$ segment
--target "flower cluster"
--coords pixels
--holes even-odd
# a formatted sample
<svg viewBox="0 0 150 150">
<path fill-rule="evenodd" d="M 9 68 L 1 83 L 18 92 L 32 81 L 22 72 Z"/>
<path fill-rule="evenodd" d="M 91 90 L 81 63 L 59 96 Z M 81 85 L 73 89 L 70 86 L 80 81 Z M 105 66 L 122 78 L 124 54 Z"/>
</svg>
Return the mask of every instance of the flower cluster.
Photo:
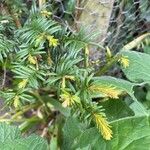
<svg viewBox="0 0 150 150">
<path fill-rule="evenodd" d="M 106 119 L 102 114 L 98 114 L 94 113 L 93 117 L 94 117 L 95 122 L 97 126 L 97 127 L 102 135 L 104 139 L 109 140 L 111 140 L 112 136 L 112 130 L 109 128 L 111 127 L 108 123 Z"/>
<path fill-rule="evenodd" d="M 89 86 L 91 87 L 89 88 L 91 92 L 96 92 L 102 94 L 106 97 L 115 98 L 113 99 L 117 99 L 120 97 L 118 96 L 122 94 L 122 90 L 118 89 L 115 87 L 111 85 L 91 85 L 93 86 Z"/>
</svg>

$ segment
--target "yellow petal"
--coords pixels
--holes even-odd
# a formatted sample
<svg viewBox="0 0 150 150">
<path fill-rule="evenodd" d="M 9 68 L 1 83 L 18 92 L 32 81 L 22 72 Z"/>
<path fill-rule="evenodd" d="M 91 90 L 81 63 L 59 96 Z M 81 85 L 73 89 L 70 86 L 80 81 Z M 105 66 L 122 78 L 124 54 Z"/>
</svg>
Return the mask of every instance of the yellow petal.
<svg viewBox="0 0 150 150">
<path fill-rule="evenodd" d="M 55 47 L 59 45 L 58 40 L 59 39 L 55 39 L 54 36 L 47 36 L 47 40 L 49 41 L 49 46 L 51 46 Z"/>
<path fill-rule="evenodd" d="M 53 13 L 45 10 L 44 10 L 42 11 L 41 12 L 42 16 L 47 17 L 51 16 L 52 14 Z"/>
<path fill-rule="evenodd" d="M 129 61 L 128 56 L 121 56 L 121 57 L 118 61 L 121 63 L 124 68 L 125 68 L 129 67 Z"/>
<path fill-rule="evenodd" d="M 80 101 L 79 97 L 77 95 L 73 95 L 66 91 L 64 93 L 60 95 L 60 100 L 63 101 L 62 106 L 64 107 L 68 107 L 74 105 L 75 103 L 79 103 Z"/>
</svg>

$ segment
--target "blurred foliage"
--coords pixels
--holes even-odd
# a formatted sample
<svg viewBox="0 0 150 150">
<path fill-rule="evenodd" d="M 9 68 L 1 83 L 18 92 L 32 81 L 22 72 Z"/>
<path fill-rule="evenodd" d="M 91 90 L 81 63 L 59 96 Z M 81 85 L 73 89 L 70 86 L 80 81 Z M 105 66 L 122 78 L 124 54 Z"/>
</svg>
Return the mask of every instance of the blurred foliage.
<svg viewBox="0 0 150 150">
<path fill-rule="evenodd" d="M 150 22 L 149 18 L 150 14 L 150 1 L 148 0 L 116 0 L 114 4 L 114 10 L 113 8 L 112 16 L 110 21 L 110 25 L 108 31 L 108 36 L 106 36 L 106 45 L 110 47 L 114 52 L 117 51 L 119 51 L 121 47 L 133 39 L 140 35 L 149 31 L 150 29 Z"/>
</svg>

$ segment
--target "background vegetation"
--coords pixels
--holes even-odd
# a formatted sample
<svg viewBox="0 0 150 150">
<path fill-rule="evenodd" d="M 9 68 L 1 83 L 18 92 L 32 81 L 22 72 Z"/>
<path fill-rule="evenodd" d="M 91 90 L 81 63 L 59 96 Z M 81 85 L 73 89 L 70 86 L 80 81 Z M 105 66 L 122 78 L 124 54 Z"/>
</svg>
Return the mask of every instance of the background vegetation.
<svg viewBox="0 0 150 150">
<path fill-rule="evenodd" d="M 0 130 L 2 134 L 0 136 L 0 148 L 9 150 L 13 149 L 20 150 L 36 149 L 43 150 L 50 149 L 54 150 L 60 149 L 71 150 L 78 149 L 85 150 L 89 149 L 116 150 L 148 150 L 150 143 L 150 119 L 149 115 L 150 105 L 150 79 L 149 75 L 150 71 L 150 31 L 150 2 L 147 0 L 116 0 L 108 1 L 89 0 L 85 1 L 71 0 L 60 1 L 54 0 L 47 1 L 43 0 L 34 1 L 26 0 L 3 0 L 0 4 L 0 45 L 1 87 L 0 96 L 2 103 L 0 121 Z M 40 137 L 29 134 L 37 133 Z M 16 125 L 17 127 L 11 126 L 6 124 Z"/>
</svg>

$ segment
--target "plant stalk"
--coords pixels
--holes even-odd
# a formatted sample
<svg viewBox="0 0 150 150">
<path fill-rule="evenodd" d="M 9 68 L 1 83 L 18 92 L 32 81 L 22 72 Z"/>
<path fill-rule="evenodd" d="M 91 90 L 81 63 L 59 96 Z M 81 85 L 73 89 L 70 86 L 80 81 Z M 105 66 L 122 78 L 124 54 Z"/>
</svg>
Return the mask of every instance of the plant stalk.
<svg viewBox="0 0 150 150">
<path fill-rule="evenodd" d="M 95 75 L 98 76 L 100 76 L 107 72 L 109 68 L 113 66 L 113 64 L 117 62 L 120 56 L 121 55 L 117 54 L 110 60 L 109 61 L 102 69 L 99 69 Z"/>
</svg>

